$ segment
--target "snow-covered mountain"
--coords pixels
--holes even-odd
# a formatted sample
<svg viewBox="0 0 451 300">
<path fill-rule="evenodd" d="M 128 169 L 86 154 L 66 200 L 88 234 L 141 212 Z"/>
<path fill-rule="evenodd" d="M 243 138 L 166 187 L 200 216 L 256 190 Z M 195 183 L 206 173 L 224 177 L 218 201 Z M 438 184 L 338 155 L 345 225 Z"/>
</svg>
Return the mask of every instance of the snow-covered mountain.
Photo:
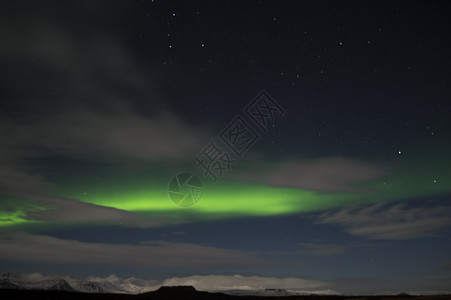
<svg viewBox="0 0 451 300">
<path fill-rule="evenodd" d="M 219 277 L 215 275 L 202 277 L 194 276 L 183 278 L 170 278 L 163 280 L 148 280 L 131 277 L 123 279 L 113 275 L 104 278 L 91 276 L 82 280 L 73 278 L 68 276 L 46 276 L 39 273 L 27 274 L 22 274 L 9 272 L 0 276 L 0 289 L 24 289 L 74 291 L 90 293 L 108 293 L 139 294 L 158 290 L 163 286 L 191 286 L 199 291 L 218 292 L 230 295 L 243 296 L 283 296 L 306 295 L 340 295 L 340 293 L 329 289 L 317 290 L 290 289 L 290 288 L 281 289 L 275 288 L 262 288 L 261 286 L 249 285 L 238 286 L 234 284 L 225 285 L 211 284 L 205 285 L 202 279 Z M 432 291 L 414 292 L 410 291 L 405 294 L 412 295 L 451 295 L 450 291 Z M 380 294 L 381 295 L 398 295 L 399 291 Z M 221 288 L 210 290 L 208 287 L 214 286 Z M 238 277 L 243 278 L 237 275 L 231 278 Z"/>
<path fill-rule="evenodd" d="M 0 288 L 15 289 L 53 290 L 74 291 L 92 293 L 115 293 L 138 294 L 157 290 L 164 285 L 180 285 L 180 281 L 173 279 L 168 279 L 163 281 L 147 280 L 135 278 L 134 277 L 123 279 L 113 275 L 105 278 L 95 277 L 88 277 L 82 280 L 72 278 L 68 276 L 57 277 L 45 276 L 39 273 L 27 274 L 10 273 L 3 274 L 0 278 Z M 330 290 L 319 292 L 306 292 L 293 290 L 277 289 L 255 289 L 249 288 L 245 289 L 215 290 L 215 292 L 220 292 L 231 295 L 246 295 L 269 296 L 284 296 L 314 294 L 339 294 Z M 193 282 L 186 283 L 182 282 L 185 285 Z"/>
<path fill-rule="evenodd" d="M 71 291 L 75 291 L 75 289 L 65 280 L 61 278 L 56 278 L 44 277 L 40 274 L 36 273 L 36 274 L 27 275 L 15 273 L 9 273 L 5 274 L 0 277 L 0 288 L 26 289 L 56 290 Z"/>
<path fill-rule="evenodd" d="M 318 295 L 341 295 L 335 291 L 331 290 L 313 291 L 291 290 L 282 289 L 266 288 L 267 289 L 251 290 L 231 290 L 221 291 L 225 294 L 237 296 L 272 296 L 276 297 L 289 296 L 295 296 Z"/>
<path fill-rule="evenodd" d="M 68 276 L 58 277 L 45 276 L 39 273 L 29 274 L 21 274 L 8 272 L 0 277 L 0 288 L 17 289 L 53 290 L 75 291 L 93 293 L 122 293 L 133 294 L 142 293 L 158 289 L 159 286 L 152 285 L 155 281 L 149 281 L 132 278 L 125 279 L 121 279 L 113 275 L 106 278 L 98 278 L 92 277 L 85 280 L 74 279 Z"/>
</svg>

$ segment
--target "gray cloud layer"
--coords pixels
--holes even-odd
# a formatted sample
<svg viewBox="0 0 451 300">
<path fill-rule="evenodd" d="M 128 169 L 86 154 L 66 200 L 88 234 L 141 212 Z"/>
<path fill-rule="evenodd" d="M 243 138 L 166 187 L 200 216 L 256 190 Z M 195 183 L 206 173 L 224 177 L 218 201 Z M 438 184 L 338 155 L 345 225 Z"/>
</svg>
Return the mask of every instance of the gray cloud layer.
<svg viewBox="0 0 451 300">
<path fill-rule="evenodd" d="M 38 263 L 94 265 L 129 266 L 148 268 L 210 268 L 231 267 L 235 268 L 246 267 L 259 267 L 270 266 L 272 263 L 245 252 L 214 247 L 203 246 L 187 243 L 178 243 L 159 241 L 144 242 L 138 245 L 124 244 L 90 243 L 71 240 L 65 240 L 53 237 L 41 235 L 33 235 L 22 232 L 17 232 L 0 236 L 0 256 L 3 260 Z"/>
<path fill-rule="evenodd" d="M 359 160 L 341 157 L 326 157 L 308 161 L 288 161 L 272 164 L 268 164 L 257 174 L 245 174 L 241 176 L 241 179 L 259 182 L 275 186 L 298 188 L 323 192 L 355 192 L 368 191 L 358 185 L 380 178 L 387 174 L 388 170 L 381 166 Z"/>
<path fill-rule="evenodd" d="M 393 240 L 404 240 L 418 238 L 431 235 L 436 231 L 451 225 L 451 206 L 414 207 L 408 208 L 406 203 L 398 204 L 389 204 L 381 202 L 364 208 L 358 207 L 345 208 L 338 211 L 325 213 L 320 216 L 317 224 L 328 224 L 341 225 L 347 233 L 370 239 Z"/>
</svg>

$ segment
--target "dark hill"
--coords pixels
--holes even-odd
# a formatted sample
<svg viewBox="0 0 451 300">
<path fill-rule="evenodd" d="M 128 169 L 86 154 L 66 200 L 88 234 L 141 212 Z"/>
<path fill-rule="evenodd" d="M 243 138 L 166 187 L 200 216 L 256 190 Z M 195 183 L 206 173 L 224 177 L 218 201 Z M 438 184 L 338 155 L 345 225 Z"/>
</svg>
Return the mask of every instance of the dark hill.
<svg viewBox="0 0 451 300">
<path fill-rule="evenodd" d="M 160 294 L 167 293 L 173 294 L 176 293 L 195 293 L 198 291 L 192 286 L 162 286 L 156 291 L 153 292 L 156 293 Z"/>
<path fill-rule="evenodd" d="M 235 297 L 220 293 L 212 293 L 208 292 L 198 291 L 192 286 L 161 286 L 158 290 L 138 295 L 139 299 L 230 299 Z"/>
<path fill-rule="evenodd" d="M 231 296 L 220 293 L 213 293 L 197 291 L 192 287 L 181 286 L 183 287 L 164 287 L 152 292 L 136 295 L 119 294 L 97 293 L 86 293 L 52 290 L 53 291 L 35 290 L 0 289 L 0 300 L 7 300 L 76 300 L 80 299 L 89 300 L 144 300 L 149 299 L 164 300 L 169 299 L 173 300 L 182 299 L 220 299 L 255 300 L 259 299 L 270 300 L 276 299 L 291 300 L 297 299 L 302 300 L 447 300 L 451 299 L 450 295 L 436 296 L 410 296 L 406 295 L 390 296 L 280 296 L 266 296 L 262 297 L 256 296 Z"/>
</svg>

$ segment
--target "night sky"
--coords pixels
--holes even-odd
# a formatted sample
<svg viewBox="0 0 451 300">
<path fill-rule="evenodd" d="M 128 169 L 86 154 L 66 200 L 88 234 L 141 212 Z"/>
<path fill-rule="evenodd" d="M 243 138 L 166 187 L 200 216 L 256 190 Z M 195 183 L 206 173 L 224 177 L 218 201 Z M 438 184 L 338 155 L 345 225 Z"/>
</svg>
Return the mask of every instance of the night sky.
<svg viewBox="0 0 451 300">
<path fill-rule="evenodd" d="M 59 2 L 3 1 L 0 11 L 0 272 L 43 273 L 78 277 L 115 275 L 189 284 L 208 290 L 232 288 L 282 288 L 350 294 L 416 291 L 451 291 L 451 181 L 450 22 L 451 4 L 446 1 L 152 1 Z"/>
</svg>

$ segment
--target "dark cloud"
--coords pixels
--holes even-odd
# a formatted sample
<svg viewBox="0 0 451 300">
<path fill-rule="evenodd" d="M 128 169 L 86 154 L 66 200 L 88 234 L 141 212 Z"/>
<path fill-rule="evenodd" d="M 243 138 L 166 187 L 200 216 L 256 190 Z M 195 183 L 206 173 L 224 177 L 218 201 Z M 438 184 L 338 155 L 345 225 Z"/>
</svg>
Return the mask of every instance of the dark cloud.
<svg viewBox="0 0 451 300">
<path fill-rule="evenodd" d="M 296 252 L 298 253 L 305 254 L 309 254 L 319 256 L 332 256 L 342 254 L 347 250 L 345 246 L 337 244 L 330 244 L 310 243 L 298 243 L 298 246 L 302 249 Z"/>
<path fill-rule="evenodd" d="M 186 243 L 179 243 L 159 241 L 144 242 L 138 245 L 124 244 L 90 243 L 73 240 L 65 240 L 53 237 L 41 235 L 33 235 L 21 232 L 17 232 L 0 236 L 0 255 L 3 260 L 40 263 L 96 265 L 127 266 L 150 268 L 208 268 L 231 267 L 237 268 L 242 267 L 261 267 L 273 265 L 277 262 L 266 261 L 246 252 Z"/>
<path fill-rule="evenodd" d="M 4 45 L 0 50 L 3 71 L 0 82 L 0 88 L 4 97 L 0 105 L 0 134 L 3 138 L 0 142 L 0 193 L 12 196 L 25 197 L 36 205 L 43 205 L 48 210 L 26 210 L 27 218 L 41 221 L 60 222 L 103 222 L 108 221 L 139 226 L 153 226 L 173 221 L 161 218 L 144 221 L 135 214 L 117 209 L 84 203 L 75 199 L 49 196 L 53 186 L 34 163 L 44 159 L 57 157 L 78 162 L 88 160 L 110 164 L 116 164 L 133 162 L 150 164 L 176 164 L 189 160 L 206 143 L 207 130 L 192 125 L 172 111 L 165 98 L 154 86 L 160 75 L 153 67 L 141 63 L 132 46 L 128 44 L 106 24 L 123 12 L 123 5 L 113 3 L 107 8 L 85 1 L 72 6 L 56 4 L 46 7 L 30 2 L 29 6 L 11 3 L 5 6 L 0 19 L 0 33 Z M 80 17 L 97 19 L 98 23 L 78 22 Z"/>
<path fill-rule="evenodd" d="M 153 87 L 158 77 L 151 68 L 143 67 L 136 58 L 132 48 L 117 37 L 107 33 L 101 34 L 91 39 L 79 39 L 73 28 L 68 28 L 58 15 L 57 19 L 32 19 L 25 13 L 23 22 L 18 18 L 6 18 L 1 20 L 1 35 L 5 37 L 5 47 L 0 48 L 0 57 L 9 57 L 4 66 L 10 75 L 3 81 L 12 83 L 2 87 L 6 92 L 3 103 L 5 115 L 0 125 L 0 134 L 9 137 L 1 141 L 0 148 L 20 153 L 40 155 L 39 149 L 49 153 L 68 155 L 73 154 L 89 156 L 94 155 L 115 159 L 130 158 L 149 160 L 174 159 L 189 155 L 204 143 L 206 130 L 188 124 L 171 110 L 165 103 L 167 99 Z M 142 98 L 141 105 L 135 101 L 137 97 Z"/>
<path fill-rule="evenodd" d="M 153 161 L 185 159 L 201 147 L 205 141 L 205 130 L 187 125 L 176 116 L 168 113 L 164 113 L 153 118 L 148 118 L 133 112 L 124 108 L 113 113 L 102 113 L 81 108 L 76 111 L 70 111 L 56 115 L 52 118 L 48 118 L 32 121 L 25 125 L 8 123 L 0 124 L 0 133 L 9 134 L 10 138 L 0 143 L 0 147 L 4 148 L 5 152 L 9 149 L 20 149 L 9 155 L 31 157 L 44 153 L 63 156 L 71 156 L 76 158 L 81 156 L 92 157 L 106 161 L 134 160 L 151 162 Z"/>
</svg>

